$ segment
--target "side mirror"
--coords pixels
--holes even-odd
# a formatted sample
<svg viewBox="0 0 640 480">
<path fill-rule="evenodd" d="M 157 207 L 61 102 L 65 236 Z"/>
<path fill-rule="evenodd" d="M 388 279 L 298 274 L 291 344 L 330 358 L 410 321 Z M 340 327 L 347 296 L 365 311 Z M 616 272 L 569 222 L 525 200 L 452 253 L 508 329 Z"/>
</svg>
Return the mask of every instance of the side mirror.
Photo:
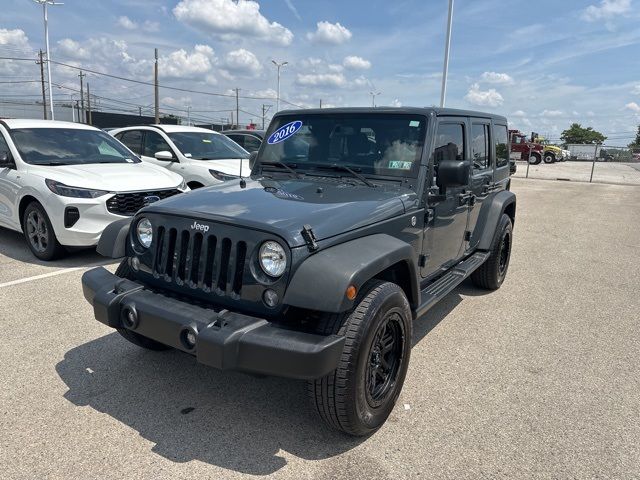
<svg viewBox="0 0 640 480">
<path fill-rule="evenodd" d="M 154 156 L 157 160 L 166 161 L 175 161 L 175 158 L 173 154 L 169 151 L 157 151 Z"/>
<path fill-rule="evenodd" d="M 439 163 L 436 182 L 439 187 L 444 188 L 468 185 L 471 167 L 471 165 L 469 161 L 444 160 Z"/>
<path fill-rule="evenodd" d="M 252 172 L 257 158 L 258 152 L 256 151 L 252 152 L 251 151 L 249 158 L 249 167 Z"/>
<path fill-rule="evenodd" d="M 10 153 L 5 151 L 1 152 L 0 153 L 0 168 L 14 168 L 15 164 Z"/>
</svg>

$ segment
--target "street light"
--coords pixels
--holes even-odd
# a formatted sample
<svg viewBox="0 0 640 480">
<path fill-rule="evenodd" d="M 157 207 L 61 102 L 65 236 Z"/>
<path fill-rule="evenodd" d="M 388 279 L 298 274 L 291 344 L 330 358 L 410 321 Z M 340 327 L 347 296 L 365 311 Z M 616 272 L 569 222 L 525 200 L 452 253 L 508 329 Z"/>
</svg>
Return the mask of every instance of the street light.
<svg viewBox="0 0 640 480">
<path fill-rule="evenodd" d="M 49 44 L 48 21 L 48 14 L 47 5 L 63 5 L 63 3 L 58 3 L 53 0 L 33 0 L 34 2 L 43 6 L 43 13 L 44 27 L 46 47 L 47 65 L 48 82 L 48 86 L 50 101 L 49 100 L 50 107 L 51 119 L 54 120 L 54 112 L 52 92 L 51 70 L 50 63 L 50 49 Z"/>
<path fill-rule="evenodd" d="M 375 97 L 381 94 L 381 92 L 377 91 L 371 91 L 370 94 L 372 97 L 372 107 L 375 107 Z"/>
<path fill-rule="evenodd" d="M 446 39 L 443 72 L 442 81 L 441 96 L 440 107 L 443 108 L 445 107 L 446 92 L 449 62 L 450 47 L 451 41 L 452 24 L 454 0 L 449 0 L 448 18 Z"/>
<path fill-rule="evenodd" d="M 280 111 L 279 110 L 280 100 L 280 68 L 283 67 L 289 63 L 287 62 L 278 63 L 274 60 L 272 60 L 272 62 L 277 68 L 277 99 L 276 112 Z"/>
</svg>

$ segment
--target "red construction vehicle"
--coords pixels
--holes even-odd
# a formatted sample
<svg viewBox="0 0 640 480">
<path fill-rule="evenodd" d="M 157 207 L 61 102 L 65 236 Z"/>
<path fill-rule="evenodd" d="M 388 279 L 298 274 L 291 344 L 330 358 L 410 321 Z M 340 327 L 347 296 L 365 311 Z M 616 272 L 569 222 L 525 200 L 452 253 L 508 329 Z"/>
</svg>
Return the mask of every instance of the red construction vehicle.
<svg viewBox="0 0 640 480">
<path fill-rule="evenodd" d="M 537 133 L 533 133 L 530 139 L 524 133 L 517 130 L 509 130 L 511 144 L 510 155 L 511 159 L 527 161 L 531 164 L 536 165 L 542 162 L 544 147 L 542 144 L 536 143 L 533 140 L 537 137 Z"/>
</svg>

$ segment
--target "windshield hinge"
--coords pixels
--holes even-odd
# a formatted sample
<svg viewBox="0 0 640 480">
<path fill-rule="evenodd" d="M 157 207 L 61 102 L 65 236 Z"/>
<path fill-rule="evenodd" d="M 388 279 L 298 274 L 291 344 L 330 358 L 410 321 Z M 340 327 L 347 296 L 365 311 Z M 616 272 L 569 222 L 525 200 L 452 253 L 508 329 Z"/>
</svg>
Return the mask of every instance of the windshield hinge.
<svg viewBox="0 0 640 480">
<path fill-rule="evenodd" d="M 311 252 L 315 251 L 319 248 L 317 243 L 316 238 L 310 225 L 304 225 L 303 230 L 302 228 L 301 234 L 307 245 L 309 251 Z"/>
</svg>

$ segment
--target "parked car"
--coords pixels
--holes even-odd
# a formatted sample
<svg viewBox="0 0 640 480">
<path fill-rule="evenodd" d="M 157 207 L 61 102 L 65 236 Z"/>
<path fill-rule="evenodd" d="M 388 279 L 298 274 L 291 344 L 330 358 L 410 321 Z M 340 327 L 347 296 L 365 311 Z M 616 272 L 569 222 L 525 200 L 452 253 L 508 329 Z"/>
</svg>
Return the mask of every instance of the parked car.
<svg viewBox="0 0 640 480">
<path fill-rule="evenodd" d="M 234 130 L 222 131 L 221 133 L 227 136 L 250 153 L 258 151 L 263 140 L 264 140 L 265 132 L 264 130 Z"/>
<path fill-rule="evenodd" d="M 153 165 L 143 163 L 128 149 L 112 137 L 98 129 L 82 124 L 55 121 L 0 119 L 0 226 L 23 232 L 29 247 L 35 256 L 43 260 L 51 260 L 62 254 L 65 247 L 88 247 L 96 245 L 105 227 L 114 221 L 134 215 L 145 204 L 189 190 L 186 184 L 179 175 Z"/>
<path fill-rule="evenodd" d="M 181 175 L 191 189 L 215 184 L 249 174 L 248 152 L 226 136 L 208 129 L 197 127 L 174 125 L 149 125 L 116 129 L 109 132 L 139 156 L 144 161 L 164 167 Z"/>
<path fill-rule="evenodd" d="M 111 258 L 125 258 L 114 274 L 102 267 L 85 272 L 82 281 L 85 298 L 93 305 L 96 318 L 139 347 L 154 350 L 174 348 L 195 356 L 199 363 L 225 370 L 235 370 L 307 380 L 309 397 L 320 417 L 333 427 L 352 435 L 368 435 L 381 427 L 390 414 L 403 386 L 411 352 L 413 323 L 469 276 L 479 288 L 494 290 L 502 285 L 508 270 L 516 211 L 516 195 L 510 191 L 508 121 L 502 116 L 458 110 L 427 108 L 346 108 L 278 112 L 272 121 L 263 147 L 253 156 L 251 178 L 229 182 L 148 206 L 135 217 L 112 224 L 103 235 L 98 250 Z"/>
</svg>

